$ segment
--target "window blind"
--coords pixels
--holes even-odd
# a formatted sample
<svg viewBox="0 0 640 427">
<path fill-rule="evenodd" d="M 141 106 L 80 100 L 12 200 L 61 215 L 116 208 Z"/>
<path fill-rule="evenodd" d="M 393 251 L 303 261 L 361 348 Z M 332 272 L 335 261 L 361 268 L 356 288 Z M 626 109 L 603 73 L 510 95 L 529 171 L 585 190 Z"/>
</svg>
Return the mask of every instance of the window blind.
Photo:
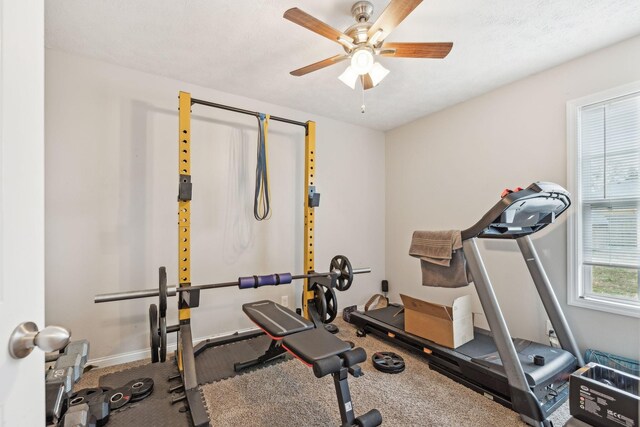
<svg viewBox="0 0 640 427">
<path fill-rule="evenodd" d="M 580 114 L 581 172 L 583 239 L 583 260 L 585 264 L 636 268 L 640 268 L 640 252 L 638 247 L 639 233 L 640 169 L 640 92 L 598 104 L 582 107 Z"/>
</svg>

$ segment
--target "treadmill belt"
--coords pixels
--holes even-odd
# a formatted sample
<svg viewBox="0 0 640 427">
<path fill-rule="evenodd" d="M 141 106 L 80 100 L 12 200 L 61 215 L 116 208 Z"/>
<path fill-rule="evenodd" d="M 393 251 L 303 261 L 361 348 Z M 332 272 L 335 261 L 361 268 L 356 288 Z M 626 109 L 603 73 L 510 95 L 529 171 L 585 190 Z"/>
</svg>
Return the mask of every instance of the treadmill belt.
<svg viewBox="0 0 640 427">
<path fill-rule="evenodd" d="M 399 329 L 404 330 L 404 314 L 403 307 L 399 305 L 392 304 L 384 308 L 370 310 L 364 313 L 368 316 L 379 321 Z"/>
<path fill-rule="evenodd" d="M 474 339 L 455 349 L 456 351 L 465 355 L 471 358 L 478 358 L 488 354 L 496 352 L 497 348 L 494 341 L 489 332 L 479 328 L 474 328 Z"/>
<path fill-rule="evenodd" d="M 479 328 L 474 328 L 474 339 L 453 350 L 439 345 L 431 341 L 405 332 L 409 336 L 428 347 L 438 347 L 448 352 L 455 351 L 471 358 L 479 358 L 483 356 L 497 351 L 494 341 L 489 332 Z M 365 315 L 398 329 L 404 331 L 404 312 L 401 305 L 392 304 L 385 308 L 370 310 L 365 313 Z"/>
</svg>

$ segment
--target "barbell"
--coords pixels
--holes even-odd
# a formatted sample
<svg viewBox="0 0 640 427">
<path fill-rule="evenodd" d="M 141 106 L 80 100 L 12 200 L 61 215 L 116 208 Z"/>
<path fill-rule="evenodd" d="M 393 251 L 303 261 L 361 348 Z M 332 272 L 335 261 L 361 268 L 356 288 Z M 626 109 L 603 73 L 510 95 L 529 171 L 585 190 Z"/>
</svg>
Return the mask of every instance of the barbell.
<svg viewBox="0 0 640 427">
<path fill-rule="evenodd" d="M 341 291 L 347 290 L 351 285 L 355 274 L 369 273 L 372 269 L 368 268 L 353 269 L 347 257 L 338 254 L 331 260 L 329 273 L 310 272 L 306 274 L 293 275 L 288 273 L 241 277 L 236 281 L 186 286 L 167 286 L 167 276 L 165 267 L 159 267 L 159 285 L 157 289 L 150 289 L 95 295 L 94 303 L 100 303 L 152 297 L 159 297 L 159 305 L 151 304 L 149 310 L 150 343 L 152 363 L 165 362 L 167 351 L 167 334 L 179 331 L 179 325 L 167 326 L 166 322 L 167 304 L 167 297 L 175 296 L 179 293 L 207 289 L 212 289 L 236 286 L 240 289 L 258 288 L 264 286 L 273 286 L 290 283 L 294 280 L 321 278 L 330 278 L 330 284 L 323 284 L 319 282 L 312 282 L 309 289 L 315 295 L 312 301 L 322 323 L 328 323 L 335 319 L 337 312 L 337 301 L 333 286 Z"/>
<path fill-rule="evenodd" d="M 171 297 L 183 292 L 230 287 L 236 286 L 240 289 L 256 288 L 266 286 L 272 286 L 291 283 L 293 280 L 308 279 L 323 277 L 335 277 L 336 281 L 335 287 L 340 291 L 346 291 L 351 285 L 355 274 L 371 273 L 371 268 L 353 269 L 350 262 L 345 256 L 337 255 L 331 260 L 329 272 L 310 272 L 306 274 L 293 275 L 289 273 L 272 274 L 268 275 L 240 277 L 238 280 L 234 281 L 186 286 L 166 286 L 166 282 L 158 288 L 153 289 L 137 290 L 103 294 L 99 294 L 94 297 L 94 303 L 102 303 L 161 296 L 160 301 L 166 301 L 166 297 Z M 161 306 L 159 311 L 163 311 L 167 308 Z"/>
</svg>

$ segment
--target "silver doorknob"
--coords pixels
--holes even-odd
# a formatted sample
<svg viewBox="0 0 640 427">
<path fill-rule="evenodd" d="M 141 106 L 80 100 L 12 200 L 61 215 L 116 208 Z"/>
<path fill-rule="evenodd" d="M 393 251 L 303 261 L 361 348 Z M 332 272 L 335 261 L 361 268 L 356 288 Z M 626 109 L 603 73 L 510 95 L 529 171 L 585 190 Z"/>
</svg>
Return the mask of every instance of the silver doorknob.
<svg viewBox="0 0 640 427">
<path fill-rule="evenodd" d="M 18 359 L 23 358 L 30 354 L 34 347 L 38 347 L 45 352 L 57 351 L 62 349 L 68 344 L 71 333 L 68 329 L 58 326 L 49 326 L 40 331 L 34 322 L 23 322 L 14 329 L 9 341 L 9 352 L 12 357 Z"/>
</svg>

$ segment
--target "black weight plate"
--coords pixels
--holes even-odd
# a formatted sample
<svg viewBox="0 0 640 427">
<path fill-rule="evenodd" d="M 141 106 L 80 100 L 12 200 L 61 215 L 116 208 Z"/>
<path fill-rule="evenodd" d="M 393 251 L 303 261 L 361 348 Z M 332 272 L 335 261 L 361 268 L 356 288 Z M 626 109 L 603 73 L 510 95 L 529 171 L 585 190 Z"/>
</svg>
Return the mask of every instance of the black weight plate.
<svg viewBox="0 0 640 427">
<path fill-rule="evenodd" d="M 320 283 L 316 282 L 312 284 L 310 289 L 314 294 L 314 302 L 321 321 L 326 324 L 332 322 L 337 316 L 338 309 L 337 306 L 337 298 L 335 292 L 332 288 L 328 287 Z"/>
<path fill-rule="evenodd" d="M 382 372 L 393 374 L 402 372 L 405 368 L 405 363 L 402 357 L 395 353 L 391 352 L 377 352 L 373 354 L 372 359 L 373 364 L 376 369 Z"/>
<path fill-rule="evenodd" d="M 318 283 L 313 283 L 310 289 L 314 294 L 314 305 L 317 312 L 319 316 L 321 321 L 324 323 L 327 316 L 327 301 L 326 301 L 322 285 Z"/>
<path fill-rule="evenodd" d="M 153 393 L 153 390 L 151 390 L 145 394 L 140 395 L 136 397 L 132 397 L 130 401 L 130 403 L 141 401 L 149 396 Z"/>
<path fill-rule="evenodd" d="M 166 317 L 160 317 L 160 330 L 159 328 L 160 346 L 159 356 L 160 362 L 166 362 L 167 348 L 167 338 L 166 321 Z"/>
<path fill-rule="evenodd" d="M 121 387 L 110 391 L 106 393 L 109 403 L 110 409 L 115 410 L 120 408 L 127 404 L 131 400 L 132 396 L 130 388 Z"/>
<path fill-rule="evenodd" d="M 161 318 L 166 317 L 167 303 L 167 279 L 166 268 L 163 266 L 159 268 L 159 313 Z"/>
<path fill-rule="evenodd" d="M 326 288 L 325 293 L 324 292 L 327 308 L 327 316 L 323 323 L 331 323 L 337 317 L 338 311 L 337 302 L 337 298 L 335 292 L 332 288 Z"/>
<path fill-rule="evenodd" d="M 333 334 L 337 334 L 339 332 L 339 328 L 335 325 L 330 323 L 324 325 L 325 330 Z"/>
<path fill-rule="evenodd" d="M 337 279 L 336 284 L 336 288 L 340 291 L 345 291 L 349 289 L 353 281 L 353 270 L 350 262 L 346 256 L 341 255 L 337 255 L 331 260 L 330 267 L 330 271 L 339 270 L 340 274 Z"/>
<path fill-rule="evenodd" d="M 149 333 L 150 339 L 151 359 L 152 363 L 157 363 L 159 360 L 159 356 L 160 338 L 158 332 L 158 318 L 157 307 L 155 304 L 151 304 L 149 308 Z"/>
<path fill-rule="evenodd" d="M 69 405 L 72 406 L 78 405 L 84 403 L 88 403 L 88 401 L 94 398 L 103 394 L 104 390 L 101 388 L 86 388 L 72 394 L 69 398 Z"/>
<path fill-rule="evenodd" d="M 150 378 L 140 378 L 131 381 L 124 386 L 126 388 L 130 388 L 132 396 L 132 401 L 140 400 L 139 397 L 143 395 L 148 395 L 153 389 L 154 385 L 154 381 Z"/>
</svg>

